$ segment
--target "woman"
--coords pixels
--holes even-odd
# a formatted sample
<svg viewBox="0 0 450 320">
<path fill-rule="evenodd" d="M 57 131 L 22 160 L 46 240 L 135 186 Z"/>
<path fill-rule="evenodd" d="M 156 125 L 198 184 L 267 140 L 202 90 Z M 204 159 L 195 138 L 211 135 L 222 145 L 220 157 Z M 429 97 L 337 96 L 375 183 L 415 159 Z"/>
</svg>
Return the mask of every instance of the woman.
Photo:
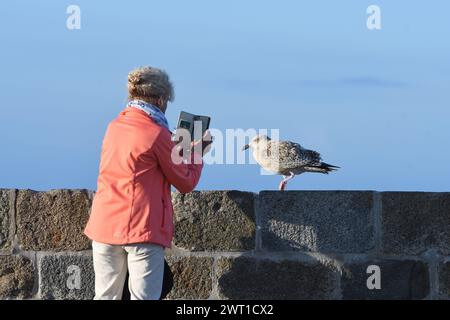
<svg viewBox="0 0 450 320">
<path fill-rule="evenodd" d="M 103 142 L 102 147 L 97 189 L 94 199 L 89 220 L 84 232 L 92 241 L 95 278 L 95 299 L 121 299 L 127 268 L 130 276 L 128 283 L 131 299 L 146 300 L 155 300 L 160 298 L 164 266 L 164 247 L 170 247 L 173 235 L 173 210 L 171 200 L 171 184 L 183 193 L 192 191 L 198 183 L 202 169 L 201 155 L 193 152 L 190 164 L 172 159 L 174 145 L 165 115 L 168 101 L 172 101 L 174 97 L 173 87 L 167 74 L 162 70 L 150 67 L 143 67 L 130 72 L 128 76 L 128 85 L 129 101 L 126 107 L 108 126 Z"/>
</svg>

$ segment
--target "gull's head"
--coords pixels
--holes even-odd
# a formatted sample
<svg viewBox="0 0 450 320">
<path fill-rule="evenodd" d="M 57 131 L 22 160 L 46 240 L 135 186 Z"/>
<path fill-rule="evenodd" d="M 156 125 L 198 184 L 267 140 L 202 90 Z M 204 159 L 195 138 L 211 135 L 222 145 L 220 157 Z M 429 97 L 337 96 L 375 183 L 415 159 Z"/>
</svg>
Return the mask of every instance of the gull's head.
<svg viewBox="0 0 450 320">
<path fill-rule="evenodd" d="M 255 148 L 258 144 L 262 143 L 266 143 L 271 140 L 270 139 L 268 136 L 264 135 L 255 135 L 257 136 L 253 137 L 249 144 L 244 145 L 242 149 L 243 151 L 249 148 Z"/>
</svg>

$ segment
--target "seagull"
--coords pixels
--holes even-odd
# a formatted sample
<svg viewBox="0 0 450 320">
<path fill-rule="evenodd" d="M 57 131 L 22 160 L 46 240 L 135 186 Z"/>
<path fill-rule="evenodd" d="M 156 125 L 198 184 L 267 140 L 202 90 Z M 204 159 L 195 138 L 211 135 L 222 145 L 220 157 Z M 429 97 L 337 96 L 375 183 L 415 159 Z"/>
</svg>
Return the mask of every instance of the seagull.
<svg viewBox="0 0 450 320">
<path fill-rule="evenodd" d="M 320 154 L 315 151 L 303 148 L 300 144 L 289 141 L 279 141 L 271 140 L 267 135 L 257 135 L 252 139 L 250 143 L 243 146 L 242 150 L 251 149 L 255 161 L 266 170 L 284 176 L 283 180 L 279 183 L 279 190 L 285 190 L 287 182 L 297 175 L 307 172 L 314 172 L 326 174 L 339 168 L 339 167 L 322 162 Z"/>
</svg>

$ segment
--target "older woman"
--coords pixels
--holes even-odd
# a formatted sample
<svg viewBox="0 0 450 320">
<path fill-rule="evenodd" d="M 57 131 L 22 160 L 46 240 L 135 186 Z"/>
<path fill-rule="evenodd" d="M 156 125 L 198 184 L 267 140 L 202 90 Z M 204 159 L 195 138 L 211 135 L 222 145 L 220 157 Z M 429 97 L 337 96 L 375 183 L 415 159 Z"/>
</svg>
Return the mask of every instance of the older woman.
<svg viewBox="0 0 450 320">
<path fill-rule="evenodd" d="M 168 76 L 164 71 L 149 66 L 131 71 L 128 76 L 128 85 L 129 101 L 125 109 L 109 124 L 103 142 L 102 147 L 97 189 L 94 199 L 89 220 L 84 233 L 92 240 L 95 280 L 95 299 L 121 299 L 126 273 L 129 272 L 129 289 L 132 299 L 147 300 L 160 298 L 164 266 L 164 247 L 170 247 L 173 235 L 173 210 L 171 200 L 171 184 L 183 193 L 192 191 L 198 183 L 202 169 L 201 155 L 192 152 L 193 159 L 188 163 L 172 159 L 174 145 L 165 115 L 168 101 L 172 101 L 174 97 L 173 88 Z"/>
</svg>

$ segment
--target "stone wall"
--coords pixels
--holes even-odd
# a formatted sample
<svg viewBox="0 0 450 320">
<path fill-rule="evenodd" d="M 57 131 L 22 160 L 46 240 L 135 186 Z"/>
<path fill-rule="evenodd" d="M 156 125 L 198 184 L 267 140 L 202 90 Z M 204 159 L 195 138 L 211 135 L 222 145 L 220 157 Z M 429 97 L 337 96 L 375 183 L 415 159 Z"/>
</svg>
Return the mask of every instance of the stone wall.
<svg viewBox="0 0 450 320">
<path fill-rule="evenodd" d="M 258 194 L 236 191 L 206 191 L 186 194 L 173 193 L 175 233 L 172 249 L 167 251 L 167 259 L 174 274 L 174 286 L 169 299 L 448 299 L 450 295 L 450 193 L 343 191 L 263 191 Z M 93 192 L 86 190 L 53 190 L 46 192 L 0 189 L 0 299 L 92 299 L 94 290 L 94 280 L 90 242 L 82 233 L 89 214 Z M 367 283 L 372 274 L 371 268 L 378 268 L 381 289 L 368 289 Z"/>
</svg>

